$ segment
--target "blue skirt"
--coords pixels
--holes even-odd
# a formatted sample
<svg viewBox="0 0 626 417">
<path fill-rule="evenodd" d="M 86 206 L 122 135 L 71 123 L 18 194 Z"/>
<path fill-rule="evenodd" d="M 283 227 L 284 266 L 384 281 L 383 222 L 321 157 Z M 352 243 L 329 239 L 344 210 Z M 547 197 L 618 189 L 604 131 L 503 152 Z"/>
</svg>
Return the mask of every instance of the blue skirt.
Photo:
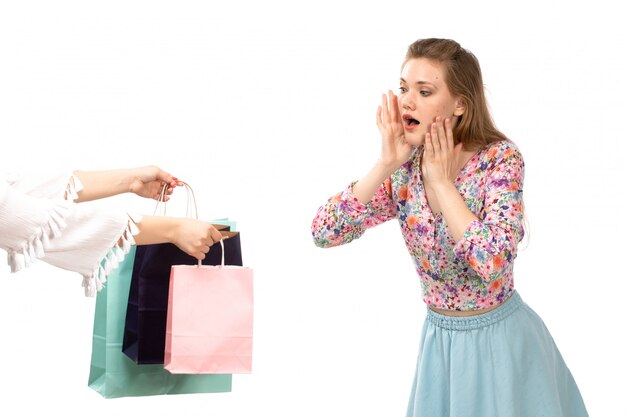
<svg viewBox="0 0 626 417">
<path fill-rule="evenodd" d="M 453 317 L 439 314 L 429 309 L 423 327 L 416 373 L 406 417 L 569 417 L 588 416 L 583 400 L 572 376 L 541 318 L 514 292 L 510 299 L 497 308 L 484 314 L 467 317 Z"/>
</svg>

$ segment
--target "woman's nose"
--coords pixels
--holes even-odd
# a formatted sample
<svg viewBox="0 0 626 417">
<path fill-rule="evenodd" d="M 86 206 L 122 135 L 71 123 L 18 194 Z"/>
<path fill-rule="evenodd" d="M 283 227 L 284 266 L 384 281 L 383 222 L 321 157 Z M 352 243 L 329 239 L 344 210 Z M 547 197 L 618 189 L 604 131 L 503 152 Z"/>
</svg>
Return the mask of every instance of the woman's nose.
<svg viewBox="0 0 626 417">
<path fill-rule="evenodd" d="M 415 110 L 415 102 L 413 94 L 410 92 L 408 92 L 403 95 L 402 95 L 400 99 L 401 101 L 401 107 L 406 110 L 411 110 L 411 111 Z"/>
</svg>

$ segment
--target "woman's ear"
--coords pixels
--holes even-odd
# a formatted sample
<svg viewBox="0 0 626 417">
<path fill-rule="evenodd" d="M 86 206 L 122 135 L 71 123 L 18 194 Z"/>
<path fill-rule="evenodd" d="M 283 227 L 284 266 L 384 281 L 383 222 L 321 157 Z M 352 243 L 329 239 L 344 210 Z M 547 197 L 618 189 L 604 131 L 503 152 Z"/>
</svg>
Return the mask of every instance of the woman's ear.
<svg viewBox="0 0 626 417">
<path fill-rule="evenodd" d="M 456 116 L 461 116 L 465 111 L 465 100 L 462 98 L 458 98 L 455 103 L 455 109 L 453 114 Z"/>
</svg>

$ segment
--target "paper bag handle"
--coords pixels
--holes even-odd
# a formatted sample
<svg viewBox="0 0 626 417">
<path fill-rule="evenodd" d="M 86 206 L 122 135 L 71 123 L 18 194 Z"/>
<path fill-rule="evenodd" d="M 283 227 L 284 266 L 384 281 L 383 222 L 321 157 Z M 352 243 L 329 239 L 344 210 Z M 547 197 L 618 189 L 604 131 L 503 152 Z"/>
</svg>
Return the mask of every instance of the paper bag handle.
<svg viewBox="0 0 626 417">
<path fill-rule="evenodd" d="M 193 202 L 194 212 L 194 217 L 197 221 L 198 217 L 198 212 L 196 200 L 194 192 L 190 185 L 185 182 L 181 182 L 187 191 L 187 205 L 186 210 L 185 217 L 191 217 L 189 211 L 191 205 Z M 165 194 L 170 185 L 164 184 L 162 188 L 158 199 L 156 204 L 155 209 L 153 214 L 156 215 L 158 209 L 161 203 L 163 205 L 163 215 L 166 215 L 166 209 Z"/>
<path fill-rule="evenodd" d="M 219 241 L 222 249 L 221 264 L 222 267 L 225 266 L 225 253 L 224 244 L 223 242 L 224 238 L 223 238 Z M 198 267 L 201 267 L 202 265 L 201 260 L 198 260 Z M 210 251 L 210 248 L 209 249 Z"/>
</svg>

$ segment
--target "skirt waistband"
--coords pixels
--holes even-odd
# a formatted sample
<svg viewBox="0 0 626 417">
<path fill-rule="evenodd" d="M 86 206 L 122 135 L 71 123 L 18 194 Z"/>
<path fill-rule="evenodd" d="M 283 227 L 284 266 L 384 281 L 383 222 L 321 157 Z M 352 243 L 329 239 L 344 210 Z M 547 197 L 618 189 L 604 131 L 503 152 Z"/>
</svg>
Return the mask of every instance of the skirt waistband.
<svg viewBox="0 0 626 417">
<path fill-rule="evenodd" d="M 486 327 L 503 319 L 509 316 L 513 313 L 521 306 L 525 304 L 516 290 L 514 291 L 510 298 L 498 307 L 486 313 L 472 316 L 458 317 L 460 316 L 450 316 L 438 313 L 429 308 L 427 310 L 427 320 L 434 325 L 449 330 L 471 330 Z"/>
</svg>

